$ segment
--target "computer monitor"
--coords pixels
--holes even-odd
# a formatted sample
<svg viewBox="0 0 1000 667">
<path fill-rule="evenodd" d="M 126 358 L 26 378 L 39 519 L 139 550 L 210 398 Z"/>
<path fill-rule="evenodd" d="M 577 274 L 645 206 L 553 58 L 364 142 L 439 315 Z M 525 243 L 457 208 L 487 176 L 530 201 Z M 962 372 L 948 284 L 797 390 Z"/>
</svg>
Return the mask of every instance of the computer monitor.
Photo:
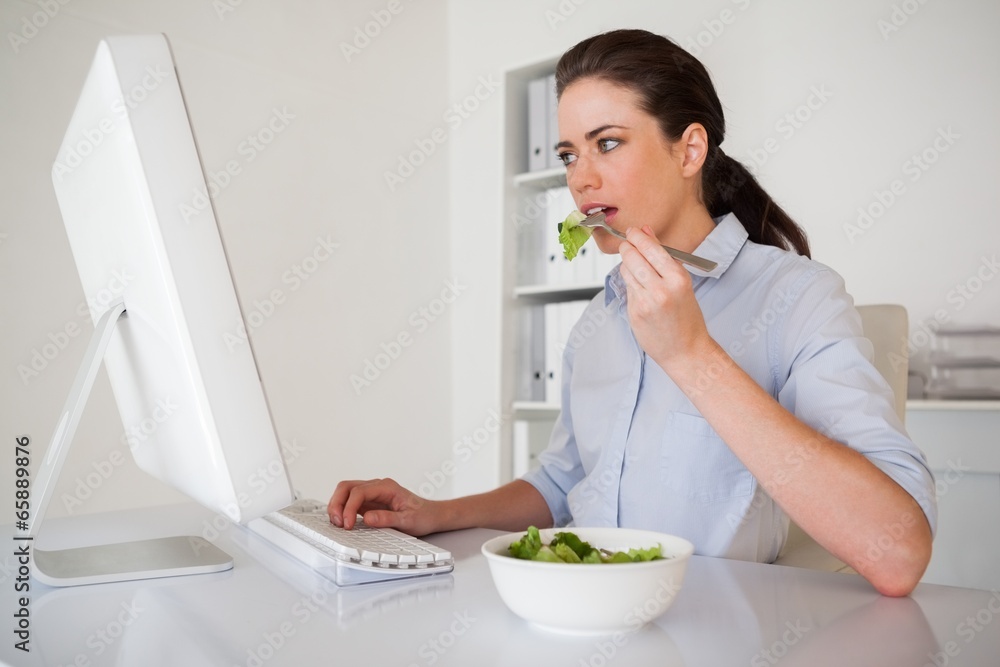
<svg viewBox="0 0 1000 667">
<path fill-rule="evenodd" d="M 131 454 L 139 468 L 213 510 L 242 523 L 289 505 L 294 496 L 251 346 L 227 346 L 226 338 L 246 329 L 167 39 L 162 35 L 108 37 L 100 43 L 52 169 L 53 185 L 87 301 L 102 307 L 92 313 L 95 325 L 94 337 L 34 486 L 35 509 L 29 531 L 36 533 L 97 369 L 103 359 L 124 428 L 154 423 L 156 428 L 143 428 L 144 439 L 130 442 Z M 89 572 L 107 553 L 86 555 L 82 564 L 76 554 L 54 557 L 35 551 L 36 576 L 48 584 L 90 583 L 225 568 L 225 564 L 168 571 L 163 563 L 130 565 L 135 572 Z M 115 558 L 147 558 L 134 548 Z M 211 545 L 189 542 L 193 551 L 206 551 Z"/>
</svg>

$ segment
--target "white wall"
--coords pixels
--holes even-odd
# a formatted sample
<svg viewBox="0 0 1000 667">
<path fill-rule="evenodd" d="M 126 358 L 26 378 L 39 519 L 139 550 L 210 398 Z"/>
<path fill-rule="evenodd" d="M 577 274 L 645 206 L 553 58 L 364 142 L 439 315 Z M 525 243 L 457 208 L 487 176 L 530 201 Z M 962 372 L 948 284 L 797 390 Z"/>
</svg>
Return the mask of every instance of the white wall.
<svg viewBox="0 0 1000 667">
<path fill-rule="evenodd" d="M 728 134 L 722 148 L 754 169 L 765 188 L 807 230 L 815 258 L 841 272 L 858 303 L 897 302 L 909 308 L 913 342 L 927 346 L 920 325 L 938 315 L 950 322 L 1000 324 L 1000 277 L 991 262 L 1000 257 L 1000 228 L 997 224 L 1000 135 L 996 121 L 1000 107 L 1000 46 L 994 36 L 1000 25 L 1000 5 L 989 0 L 940 2 L 848 0 L 834 3 L 741 0 L 688 3 L 645 0 L 535 2 L 527 0 L 494 3 L 481 0 L 450 3 L 451 95 L 463 95 L 470 80 L 556 55 L 592 33 L 620 27 L 640 27 L 669 35 L 697 54 L 711 71 L 727 112 Z M 462 141 L 451 144 L 452 263 L 467 279 L 475 296 L 456 307 L 453 365 L 455 431 L 467 433 L 487 406 L 499 404 L 499 315 L 499 233 L 488 225 L 504 225 L 497 212 L 482 225 L 484 213 L 501 210 L 500 105 L 489 105 L 462 127 Z M 900 196 L 869 227 L 853 237 L 845 226 L 857 223 L 859 207 L 869 208 L 898 179 Z M 457 491 L 478 489 L 494 482 L 495 447 L 467 465 L 471 473 L 460 481 Z M 933 148 L 938 132 L 950 130 L 958 137 L 914 182 L 911 156 Z M 782 119 L 808 101 L 814 89 L 829 91 L 828 100 L 799 111 L 806 120 L 795 127 Z M 971 299 L 955 289 L 967 285 Z"/>
<path fill-rule="evenodd" d="M 74 0 L 36 21 L 45 25 L 15 50 L 7 34 L 20 32 L 41 8 L 36 2 L 0 2 L 0 203 L 0 285 L 5 323 L 0 334 L 0 417 L 7 455 L 0 457 L 4 488 L 12 488 L 14 436 L 30 435 L 38 466 L 93 326 L 76 310 L 84 299 L 48 175 L 99 39 L 108 34 L 163 32 L 169 37 L 205 168 L 217 172 L 228 160 L 239 160 L 243 170 L 214 200 L 244 311 L 250 313 L 275 289 L 281 290 L 285 300 L 251 333 L 279 435 L 298 454 L 290 464 L 294 485 L 308 496 L 326 498 L 340 478 L 392 475 L 413 486 L 450 455 L 450 312 L 420 331 L 409 317 L 434 302 L 454 275 L 449 263 L 448 154 L 440 150 L 392 192 L 382 175 L 414 147 L 412 142 L 439 125 L 447 91 L 446 3 L 404 3 L 378 35 L 348 61 L 340 47 L 387 5 L 385 0 L 343 3 L 270 1 L 233 3 L 233 11 L 217 12 L 227 4 L 195 1 Z M 104 372 L 100 374 L 48 516 L 173 501 L 180 497 L 133 466 L 122 438 L 123 430 Z M 357 393 L 349 379 L 401 332 L 411 332 L 414 341 L 370 386 Z M 287 128 L 252 160 L 238 147 L 265 126 L 276 107 L 294 115 Z M 31 368 L 32 349 L 41 350 L 68 325 L 82 329 L 38 374 L 23 378 L 17 367 Z M 325 238 L 341 245 L 307 280 L 297 284 L 283 278 Z M 94 470 L 110 465 L 114 471 L 105 482 Z M 65 499 L 85 496 L 80 505 Z"/>
</svg>

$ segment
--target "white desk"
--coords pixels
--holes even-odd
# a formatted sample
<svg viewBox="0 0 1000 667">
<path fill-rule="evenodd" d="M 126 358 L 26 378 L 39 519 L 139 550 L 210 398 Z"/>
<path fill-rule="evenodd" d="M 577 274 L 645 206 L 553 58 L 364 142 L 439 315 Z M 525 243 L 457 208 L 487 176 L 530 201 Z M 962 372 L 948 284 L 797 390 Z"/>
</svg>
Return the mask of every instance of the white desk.
<svg viewBox="0 0 1000 667">
<path fill-rule="evenodd" d="M 642 666 L 819 665 L 992 666 L 1000 665 L 1000 593 L 921 584 L 910 599 L 881 598 L 858 576 L 700 557 L 692 558 L 685 583 L 674 606 L 654 624 L 615 643 L 610 637 L 574 638 L 539 631 L 507 610 L 496 594 L 479 547 L 495 531 L 473 530 L 429 537 L 457 555 L 455 573 L 423 581 L 338 589 L 233 526 L 215 540 L 236 559 L 236 569 L 226 573 L 55 590 L 33 583 L 31 593 L 31 654 L 12 648 L 13 575 L 2 580 L 7 623 L 0 658 L 9 665 L 233 666 L 263 667 L 354 664 L 375 666 L 474 665 Z M 200 534 L 212 515 L 192 505 L 99 515 L 47 522 L 37 543 L 43 548 L 64 548 L 114 539 L 137 539 L 173 534 Z"/>
</svg>

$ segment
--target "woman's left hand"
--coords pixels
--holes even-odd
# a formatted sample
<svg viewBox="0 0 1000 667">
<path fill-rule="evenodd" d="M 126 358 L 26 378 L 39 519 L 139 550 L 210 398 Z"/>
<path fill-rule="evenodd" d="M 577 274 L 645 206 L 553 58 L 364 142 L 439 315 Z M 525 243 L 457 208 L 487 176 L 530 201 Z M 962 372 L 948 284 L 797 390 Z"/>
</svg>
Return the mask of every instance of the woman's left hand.
<svg viewBox="0 0 1000 667">
<path fill-rule="evenodd" d="M 627 287 L 628 315 L 632 329 L 641 348 L 668 373 L 670 365 L 696 353 L 706 343 L 711 341 L 700 307 L 695 297 L 690 273 L 663 249 L 648 225 L 641 230 L 632 227 L 626 230 L 627 241 L 622 242 L 619 250 L 622 262 L 620 271 Z"/>
</svg>

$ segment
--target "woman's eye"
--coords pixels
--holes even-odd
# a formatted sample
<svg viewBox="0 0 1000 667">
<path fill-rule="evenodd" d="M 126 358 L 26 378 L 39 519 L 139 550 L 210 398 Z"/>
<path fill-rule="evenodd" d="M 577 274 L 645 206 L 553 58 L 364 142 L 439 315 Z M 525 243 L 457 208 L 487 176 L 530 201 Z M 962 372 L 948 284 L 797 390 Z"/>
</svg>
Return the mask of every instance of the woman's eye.
<svg viewBox="0 0 1000 667">
<path fill-rule="evenodd" d="M 566 166 L 567 166 L 576 160 L 576 156 L 574 154 L 567 152 L 563 152 L 558 154 L 558 159 Z"/>
<path fill-rule="evenodd" d="M 619 140 L 611 138 L 603 138 L 598 140 L 597 144 L 601 152 L 608 152 L 614 149 L 620 144 Z"/>
</svg>

